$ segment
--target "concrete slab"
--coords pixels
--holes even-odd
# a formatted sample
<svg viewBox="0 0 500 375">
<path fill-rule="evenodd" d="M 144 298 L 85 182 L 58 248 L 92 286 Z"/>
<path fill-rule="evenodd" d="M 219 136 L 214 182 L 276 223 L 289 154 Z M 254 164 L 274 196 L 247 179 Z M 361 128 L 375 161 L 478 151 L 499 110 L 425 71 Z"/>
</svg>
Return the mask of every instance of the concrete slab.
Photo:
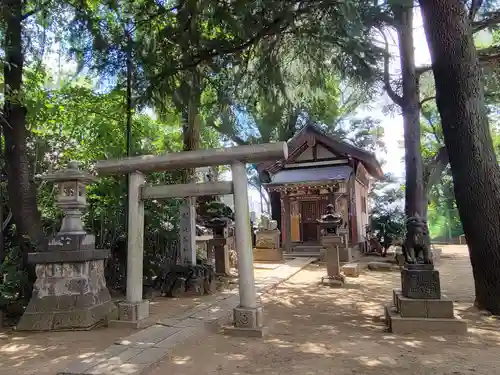
<svg viewBox="0 0 500 375">
<path fill-rule="evenodd" d="M 162 341 L 168 337 L 182 330 L 182 328 L 178 327 L 173 327 L 161 325 L 153 325 L 153 326 L 133 334 L 123 339 L 117 341 L 115 344 L 144 349 L 144 348 L 151 347 L 155 346 L 155 344 Z"/>
</svg>

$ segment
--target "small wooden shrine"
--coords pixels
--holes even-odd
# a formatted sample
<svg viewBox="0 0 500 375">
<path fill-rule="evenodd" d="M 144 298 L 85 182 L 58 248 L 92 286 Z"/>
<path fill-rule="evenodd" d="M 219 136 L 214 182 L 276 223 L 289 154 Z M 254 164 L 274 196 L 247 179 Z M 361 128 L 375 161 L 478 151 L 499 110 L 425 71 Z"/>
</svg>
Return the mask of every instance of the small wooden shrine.
<svg viewBox="0 0 500 375">
<path fill-rule="evenodd" d="M 284 250 L 289 253 L 304 247 L 320 245 L 320 230 L 317 220 L 324 214 L 328 204 L 334 205 L 335 211 L 341 215 L 343 220 L 342 228 L 348 237 L 349 247 L 354 247 L 365 240 L 365 227 L 369 222 L 368 195 L 371 179 L 383 179 L 382 169 L 374 154 L 354 146 L 333 136 L 327 135 L 315 125 L 307 125 L 288 141 L 288 158 L 259 164 L 257 168 L 262 183 L 270 195 L 271 200 L 272 218 L 278 221 L 281 231 Z"/>
</svg>

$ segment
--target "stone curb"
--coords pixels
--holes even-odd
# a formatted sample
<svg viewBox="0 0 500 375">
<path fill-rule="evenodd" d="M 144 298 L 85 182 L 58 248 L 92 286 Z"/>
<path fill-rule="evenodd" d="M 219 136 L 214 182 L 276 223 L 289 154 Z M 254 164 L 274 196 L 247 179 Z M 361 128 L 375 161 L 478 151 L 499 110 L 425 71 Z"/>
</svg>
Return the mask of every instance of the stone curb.
<svg viewBox="0 0 500 375">
<path fill-rule="evenodd" d="M 238 305 L 239 299 L 238 292 L 234 290 L 225 295 L 218 297 L 212 302 L 208 304 L 201 304 L 185 311 L 177 316 L 160 320 L 155 324 L 117 341 L 102 352 L 74 362 L 65 369 L 57 373 L 57 375 L 142 375 L 152 366 L 159 362 L 166 356 L 178 345 L 192 336 L 209 331 L 216 331 L 229 322 L 232 315 L 233 308 Z M 257 296 L 261 296 L 267 293 L 295 275 L 316 259 L 312 258 L 296 258 L 272 270 L 278 273 L 283 272 L 284 276 L 266 277 L 256 281 Z"/>
</svg>

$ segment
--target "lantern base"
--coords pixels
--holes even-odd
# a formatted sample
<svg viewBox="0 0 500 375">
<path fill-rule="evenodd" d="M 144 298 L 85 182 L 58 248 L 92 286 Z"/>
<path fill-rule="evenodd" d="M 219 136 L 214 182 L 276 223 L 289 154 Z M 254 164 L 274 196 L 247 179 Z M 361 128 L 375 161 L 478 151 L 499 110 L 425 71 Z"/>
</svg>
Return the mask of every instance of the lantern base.
<svg viewBox="0 0 500 375">
<path fill-rule="evenodd" d="M 92 260 L 72 263 L 66 262 L 43 264 L 36 264 L 37 279 L 34 286 L 33 295 L 16 329 L 23 331 L 37 331 L 89 329 L 105 321 L 109 313 L 114 309 L 109 292 L 106 286 L 104 275 L 104 260 Z"/>
<path fill-rule="evenodd" d="M 109 250 L 95 249 L 86 249 L 84 250 L 73 250 L 57 251 L 53 251 L 30 253 L 28 255 L 28 262 L 34 264 L 64 263 L 79 262 L 86 262 L 94 260 L 103 260 L 108 258 L 109 254 Z"/>
</svg>

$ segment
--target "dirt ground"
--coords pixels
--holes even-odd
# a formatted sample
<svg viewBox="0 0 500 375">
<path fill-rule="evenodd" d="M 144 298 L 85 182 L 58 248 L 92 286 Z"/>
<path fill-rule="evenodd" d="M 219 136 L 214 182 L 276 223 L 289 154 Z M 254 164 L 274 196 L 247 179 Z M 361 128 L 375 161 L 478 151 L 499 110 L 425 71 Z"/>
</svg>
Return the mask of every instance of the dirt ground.
<svg viewBox="0 0 500 375">
<path fill-rule="evenodd" d="M 320 286 L 318 282 L 325 273 L 325 269 L 314 264 L 296 275 L 263 298 L 269 335 L 262 340 L 228 337 L 218 334 L 210 334 L 187 341 L 175 349 L 169 357 L 149 371 L 149 375 L 162 375 L 166 374 L 185 375 L 215 374 L 222 375 L 265 374 L 333 374 L 338 375 L 351 374 L 446 375 L 478 374 L 491 375 L 500 373 L 497 365 L 500 354 L 500 321 L 476 311 L 472 306 L 474 298 L 473 283 L 466 246 L 445 246 L 440 264 L 442 292 L 456 301 L 456 314 L 469 321 L 469 333 L 464 336 L 444 336 L 434 335 L 396 336 L 385 332 L 382 320 L 383 305 L 391 300 L 391 290 L 399 285 L 399 272 L 366 272 L 357 279 L 349 278 L 348 285 L 341 289 L 332 289 Z"/>
<path fill-rule="evenodd" d="M 116 341 L 137 331 L 133 329 L 124 329 L 101 327 L 90 331 L 37 333 L 23 333 L 13 331 L 9 328 L 0 329 L 0 375 L 54 375 L 78 358 L 99 352 Z M 222 294 L 227 293 L 232 289 L 237 288 L 237 280 L 233 279 L 224 291 L 218 292 L 210 296 L 178 298 L 167 298 L 159 297 L 150 301 L 150 315 L 146 324 L 153 325 L 159 320 L 179 315 L 201 303 L 208 303 Z M 278 265 L 269 265 L 255 264 L 254 271 L 256 280 L 262 279 L 270 275 Z"/>
</svg>

